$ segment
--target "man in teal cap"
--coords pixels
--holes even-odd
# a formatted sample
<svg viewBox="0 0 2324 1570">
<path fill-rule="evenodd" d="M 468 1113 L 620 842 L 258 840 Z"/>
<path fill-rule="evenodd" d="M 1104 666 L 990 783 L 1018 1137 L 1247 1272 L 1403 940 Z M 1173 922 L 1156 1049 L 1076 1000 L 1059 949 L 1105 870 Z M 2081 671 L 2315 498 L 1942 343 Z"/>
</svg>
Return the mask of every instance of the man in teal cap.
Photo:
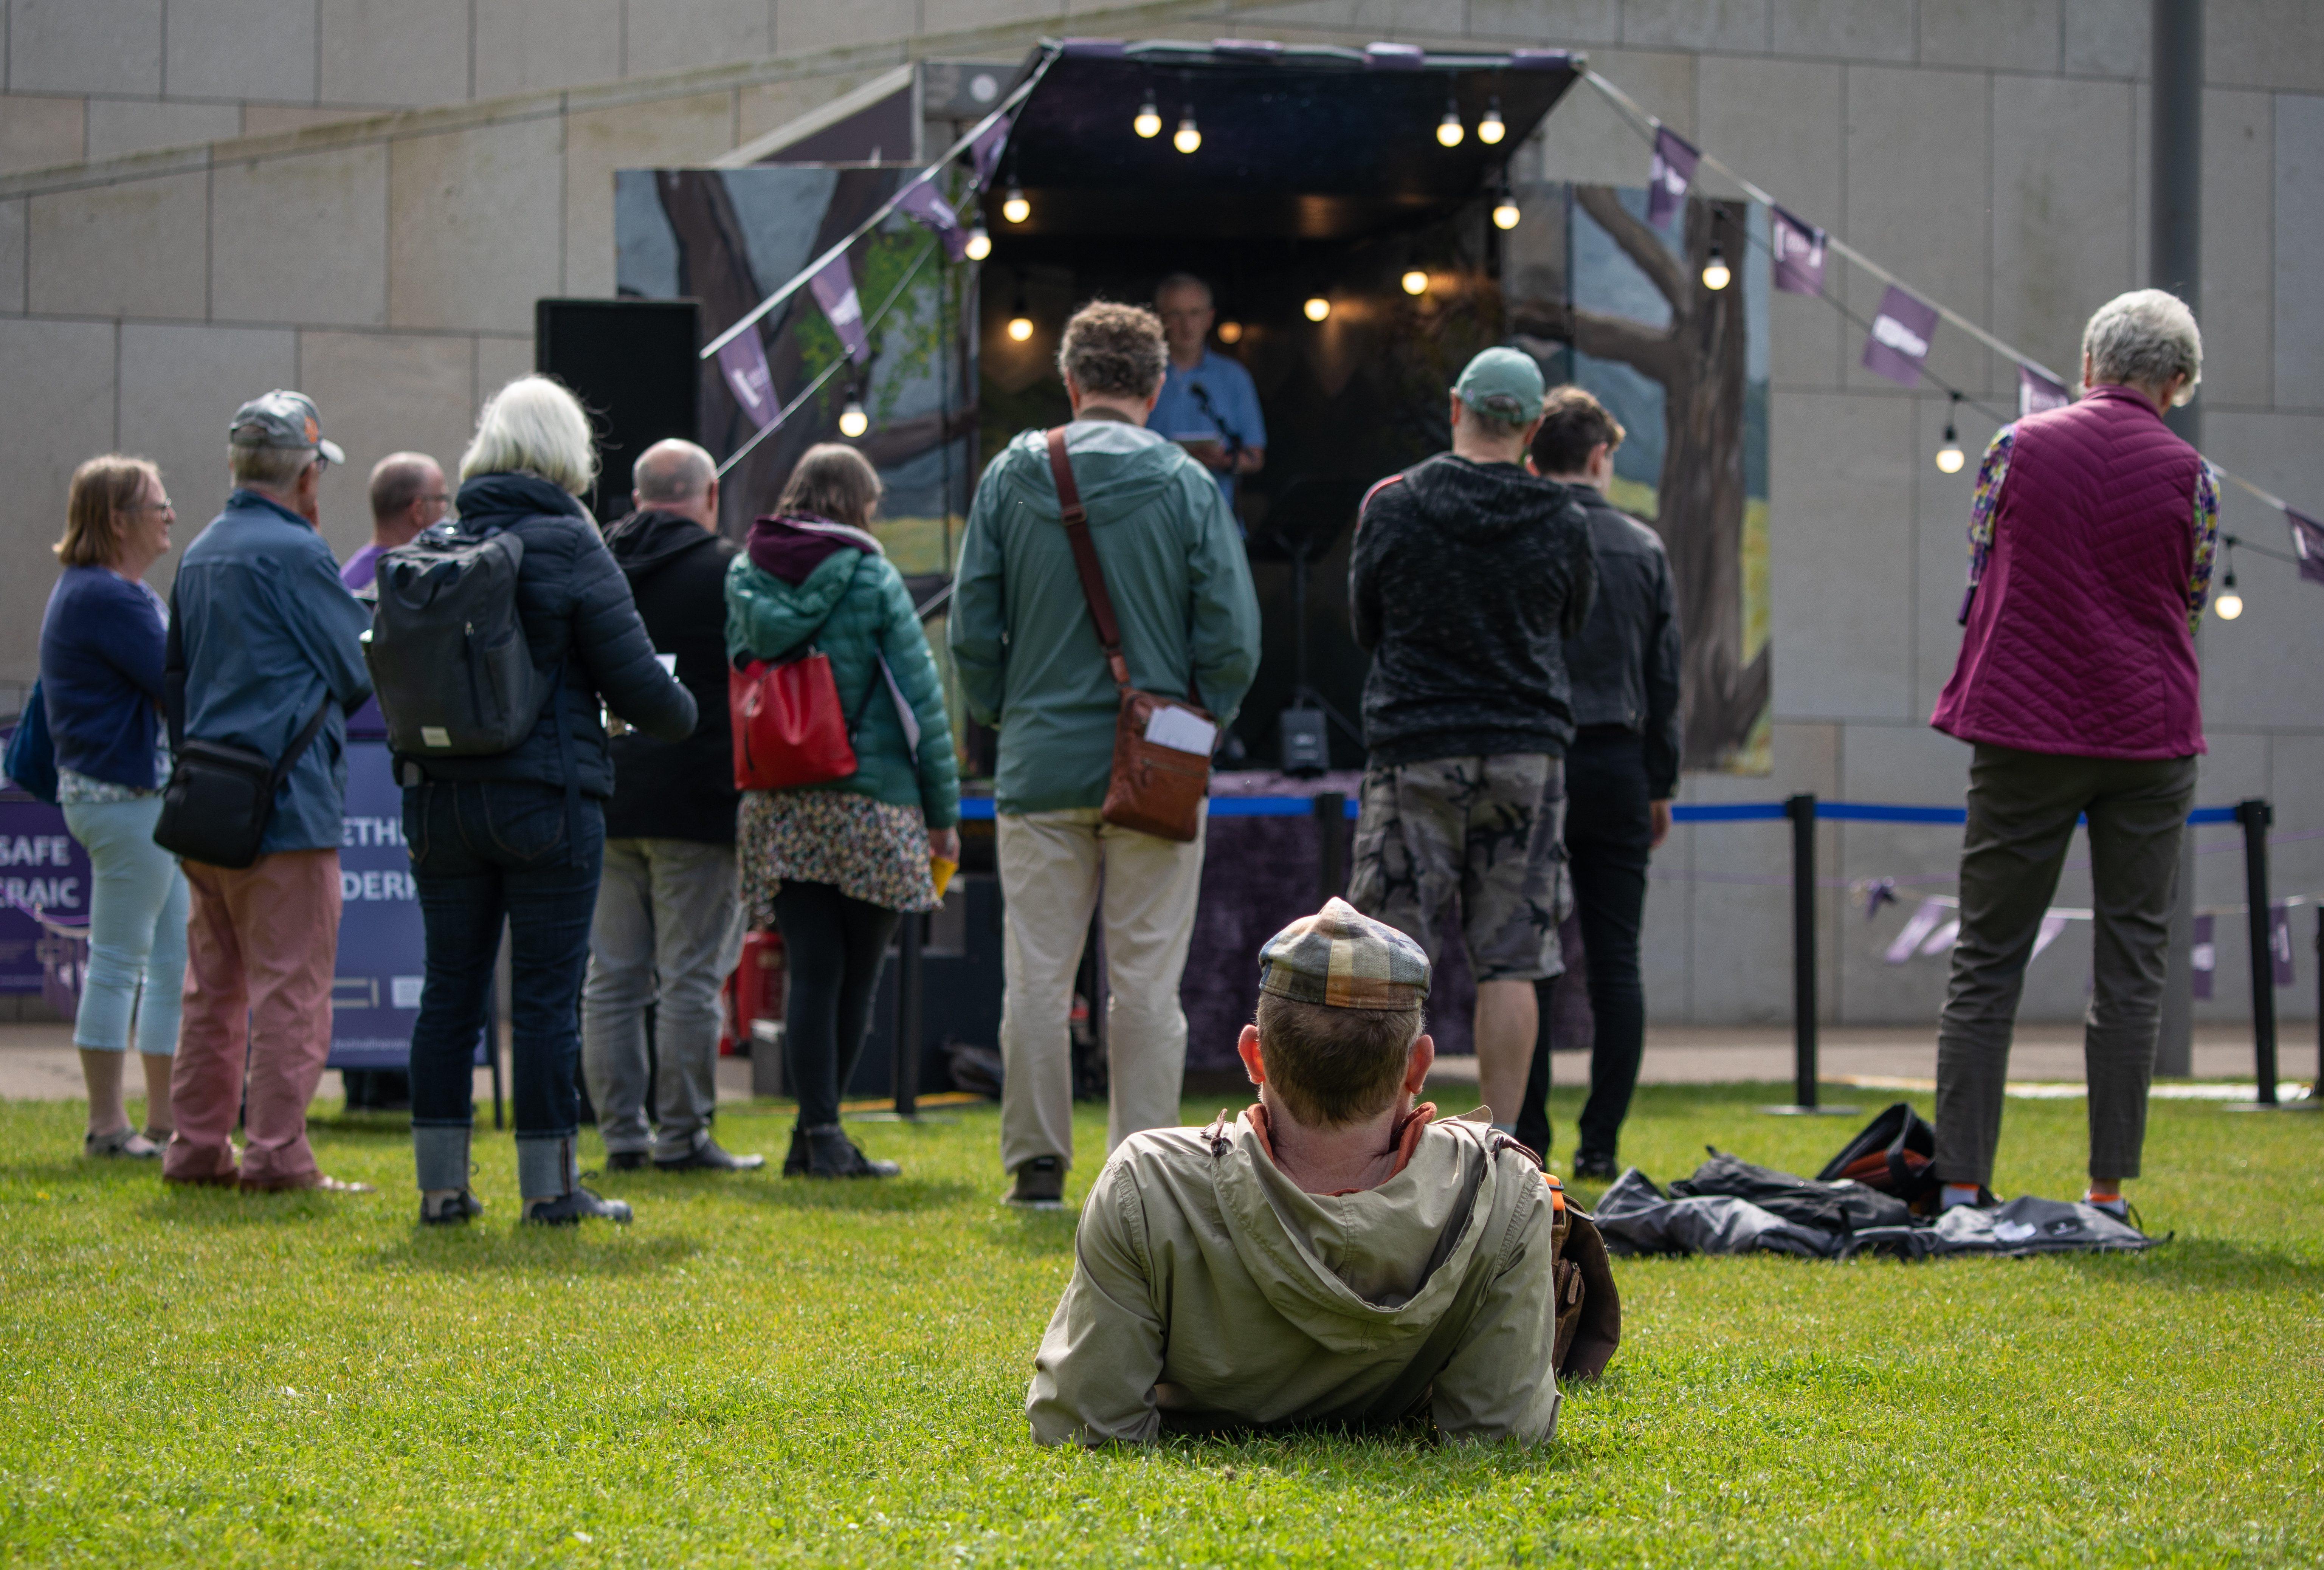
<svg viewBox="0 0 2324 1570">
<path fill-rule="evenodd" d="M 1473 1025 L 1481 1093 L 1496 1126 L 1508 1131 L 1517 1115 L 1537 1029 L 1534 982 L 1558 974 L 1563 817 L 1563 756 L 1575 732 L 1563 642 L 1581 633 L 1595 590 L 1596 568 L 1585 512 L 1567 487 L 1533 474 L 1525 457 L 1542 420 L 1545 386 L 1538 364 L 1517 349 L 1495 346 L 1472 358 L 1451 392 L 1452 448 L 1373 486 L 1360 509 L 1349 573 L 1354 638 L 1374 656 L 1362 698 L 1368 762 L 1349 898 L 1358 909 L 1412 936 L 1434 962 L 1443 943 L 1439 921 L 1458 892 L 1462 938 L 1478 990 Z"/>
</svg>

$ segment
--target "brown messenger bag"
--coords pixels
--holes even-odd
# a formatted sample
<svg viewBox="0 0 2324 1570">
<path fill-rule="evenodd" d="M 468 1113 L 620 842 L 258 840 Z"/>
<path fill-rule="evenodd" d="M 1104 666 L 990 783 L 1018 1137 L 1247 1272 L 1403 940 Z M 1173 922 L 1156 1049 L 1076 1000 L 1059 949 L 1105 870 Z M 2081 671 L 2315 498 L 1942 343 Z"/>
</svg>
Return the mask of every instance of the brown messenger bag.
<svg viewBox="0 0 2324 1570">
<path fill-rule="evenodd" d="M 1101 818 L 1109 823 L 1167 840 L 1189 843 L 1197 837 L 1209 780 L 1210 756 L 1148 739 L 1156 717 L 1176 709 L 1209 727 L 1213 749 L 1217 739 L 1216 721 L 1195 703 L 1135 688 L 1130 685 L 1118 623 L 1066 453 L 1065 429 L 1059 426 L 1047 431 L 1047 452 L 1061 506 L 1061 515 L 1085 598 L 1120 697 L 1113 758 Z"/>
</svg>

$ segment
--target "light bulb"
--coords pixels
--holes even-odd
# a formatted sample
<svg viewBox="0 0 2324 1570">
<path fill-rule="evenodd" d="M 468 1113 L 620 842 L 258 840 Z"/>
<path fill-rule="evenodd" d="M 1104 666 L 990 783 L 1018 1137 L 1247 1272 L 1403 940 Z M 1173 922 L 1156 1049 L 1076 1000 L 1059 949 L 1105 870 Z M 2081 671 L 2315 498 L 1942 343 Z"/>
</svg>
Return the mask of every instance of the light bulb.
<svg viewBox="0 0 2324 1570">
<path fill-rule="evenodd" d="M 1401 285 L 1405 292 L 1415 297 L 1424 294 L 1428 288 L 1429 279 L 1426 272 L 1417 269 L 1406 272 L 1401 277 Z"/>
<path fill-rule="evenodd" d="M 1478 135 L 1480 142 L 1489 145 L 1499 143 L 1504 140 L 1507 129 L 1497 98 L 1491 101 L 1478 127 Z"/>
<path fill-rule="evenodd" d="M 1504 193 L 1492 210 L 1492 220 L 1496 226 L 1503 230 L 1509 230 L 1517 227 L 1522 217 L 1521 210 L 1512 196 Z"/>
<path fill-rule="evenodd" d="M 1941 472 L 1949 475 L 1959 473 L 1965 466 L 1965 455 L 1960 445 L 1955 427 L 1949 422 L 1944 433 L 1943 443 L 1934 456 L 1935 464 Z"/>
<path fill-rule="evenodd" d="M 1238 344 L 1244 336 L 1244 328 L 1239 321 L 1226 320 L 1218 324 L 1216 335 L 1220 342 L 1231 346 Z"/>
<path fill-rule="evenodd" d="M 971 227 L 964 244 L 964 254 L 969 260 L 982 262 L 989 257 L 991 248 L 991 237 L 985 226 L 980 222 Z"/>
<path fill-rule="evenodd" d="M 1002 206 L 1002 217 L 1010 224 L 1023 224 L 1029 217 L 1030 208 L 1029 201 L 1020 189 L 1012 186 L 1006 194 Z"/>
<path fill-rule="evenodd" d="M 1152 139 L 1158 134 L 1162 127 L 1162 119 L 1156 105 L 1150 97 L 1140 106 L 1133 121 L 1133 128 L 1136 134 L 1142 139 Z"/>
<path fill-rule="evenodd" d="M 1184 114 L 1173 137 L 1173 146 L 1183 154 L 1192 154 L 1202 146 L 1202 136 L 1190 106 Z"/>
<path fill-rule="evenodd" d="M 1012 317 L 1007 325 L 1007 333 L 1012 340 L 1021 343 L 1028 340 L 1033 334 L 1034 325 L 1029 318 L 1020 313 Z"/>
<path fill-rule="evenodd" d="M 1319 323 L 1326 319 L 1331 310 L 1331 303 L 1324 297 L 1317 296 L 1307 299 L 1303 307 L 1304 315 L 1311 321 Z"/>
<path fill-rule="evenodd" d="M 1450 106 L 1436 129 L 1436 138 L 1440 144 L 1448 149 L 1459 145 L 1464 137 L 1464 128 L 1456 106 Z"/>
<path fill-rule="evenodd" d="M 1704 287 L 1713 291 L 1723 291 L 1731 282 L 1732 273 L 1720 246 L 1714 242 L 1701 276 Z"/>
<path fill-rule="evenodd" d="M 2214 603 L 2214 607 L 2220 619 L 2230 621 L 2239 618 L 2244 610 L 2244 601 L 2236 588 L 2236 579 L 2231 568 L 2225 576 L 2221 587 L 2222 591 Z"/>
<path fill-rule="evenodd" d="M 851 394 L 843 409 L 838 420 L 838 427 L 842 435 L 851 439 L 861 438 L 869 429 L 868 416 L 858 398 Z"/>
</svg>

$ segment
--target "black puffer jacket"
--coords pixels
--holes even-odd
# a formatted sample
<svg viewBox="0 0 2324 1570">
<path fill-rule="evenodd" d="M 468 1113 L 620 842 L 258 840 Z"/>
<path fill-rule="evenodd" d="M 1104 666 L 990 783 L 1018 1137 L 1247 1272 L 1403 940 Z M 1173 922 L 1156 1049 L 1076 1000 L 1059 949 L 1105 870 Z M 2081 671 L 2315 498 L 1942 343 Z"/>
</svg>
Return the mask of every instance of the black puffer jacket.
<svg viewBox="0 0 2324 1570">
<path fill-rule="evenodd" d="M 734 842 L 739 794 L 734 786 L 725 644 L 724 576 L 739 547 L 686 517 L 649 508 L 634 513 L 606 531 L 606 543 L 629 584 L 647 633 L 659 654 L 674 657 L 678 679 L 694 697 L 699 717 L 691 736 L 672 743 L 633 730 L 612 739 L 616 787 L 606 814 L 606 834 L 616 838 L 668 838 L 714 844 Z"/>
<path fill-rule="evenodd" d="M 562 661 L 563 676 L 558 699 L 575 754 L 580 792 L 603 799 L 613 793 L 613 772 L 599 714 L 600 702 L 631 725 L 663 740 L 680 741 L 691 734 L 697 719 L 694 697 L 659 666 L 622 574 L 579 502 L 558 486 L 528 473 L 482 475 L 463 484 L 457 495 L 458 533 L 470 538 L 512 531 L 525 548 L 517 588 L 518 608 L 536 670 L 544 678 Z M 528 780 L 562 789 L 567 780 L 558 743 L 556 709 L 546 702 L 530 736 L 510 752 L 484 757 L 428 759 L 421 764 L 429 779 Z"/>
<path fill-rule="evenodd" d="M 1362 696 L 1365 738 L 1373 764 L 1396 764 L 1443 757 L 1538 753 L 1563 755 L 1575 728 L 1562 642 L 1583 628 L 1594 593 L 1595 566 L 1586 517 L 1569 489 L 1511 464 L 1483 464 L 1443 453 L 1374 487 L 1360 512 L 1351 560 L 1350 597 L 1355 640 L 1375 656 Z"/>
</svg>

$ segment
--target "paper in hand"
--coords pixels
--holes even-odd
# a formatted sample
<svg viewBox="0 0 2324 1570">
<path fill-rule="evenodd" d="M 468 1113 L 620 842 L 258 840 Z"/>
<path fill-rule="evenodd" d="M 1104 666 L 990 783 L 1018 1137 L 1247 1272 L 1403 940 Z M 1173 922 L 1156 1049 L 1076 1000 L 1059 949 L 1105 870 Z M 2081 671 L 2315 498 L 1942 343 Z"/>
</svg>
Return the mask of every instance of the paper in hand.
<svg viewBox="0 0 2324 1570">
<path fill-rule="evenodd" d="M 1208 758 L 1211 754 L 1217 737 L 1217 726 L 1187 709 L 1173 706 L 1157 706 L 1148 715 L 1144 738 L 1150 743 Z"/>
</svg>

